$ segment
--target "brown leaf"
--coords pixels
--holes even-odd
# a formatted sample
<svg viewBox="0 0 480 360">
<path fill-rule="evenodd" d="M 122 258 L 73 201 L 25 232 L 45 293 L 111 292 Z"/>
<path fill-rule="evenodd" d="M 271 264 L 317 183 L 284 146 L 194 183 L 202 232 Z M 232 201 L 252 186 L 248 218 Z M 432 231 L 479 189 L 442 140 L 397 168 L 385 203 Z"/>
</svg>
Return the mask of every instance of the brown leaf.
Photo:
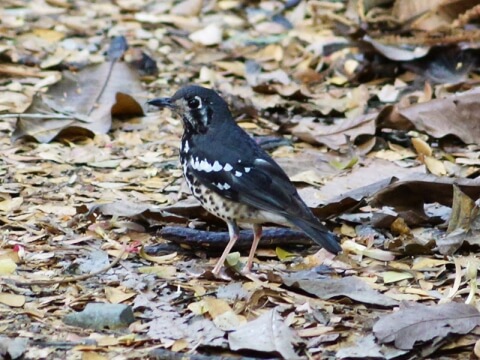
<svg viewBox="0 0 480 360">
<path fill-rule="evenodd" d="M 224 331 L 219 330 L 210 320 L 201 317 L 188 315 L 182 317 L 172 308 L 167 307 L 155 309 L 155 318 L 149 324 L 148 337 L 155 339 L 171 339 L 176 340 L 185 339 L 188 343 L 190 348 L 203 344 L 209 346 L 220 347 L 225 345 L 226 341 L 224 338 Z"/>
<path fill-rule="evenodd" d="M 25 304 L 26 300 L 25 296 L 23 295 L 14 294 L 2 292 L 0 292 L 0 303 L 4 304 L 11 307 L 21 307 Z"/>
<path fill-rule="evenodd" d="M 286 359 L 296 359 L 300 357 L 294 352 L 293 345 L 297 340 L 296 334 L 285 323 L 277 309 L 272 309 L 256 319 L 242 326 L 235 331 L 231 332 L 228 337 L 229 345 L 232 350 L 238 350 L 242 349 L 266 352 L 276 352 Z"/>
<path fill-rule="evenodd" d="M 429 144 L 421 138 L 416 137 L 411 139 L 412 144 L 418 154 L 422 154 L 426 156 L 432 156 L 433 151 Z"/>
<path fill-rule="evenodd" d="M 295 287 L 314 295 L 321 299 L 330 299 L 335 297 L 344 296 L 357 301 L 364 303 L 390 307 L 398 304 L 397 301 L 376 291 L 360 278 L 353 276 L 338 279 L 324 278 L 320 278 L 318 274 L 308 271 L 304 272 L 299 272 L 289 275 L 281 276 L 285 285 Z"/>
<path fill-rule="evenodd" d="M 447 232 L 448 234 L 459 228 L 470 230 L 470 225 L 473 219 L 472 216 L 472 212 L 475 207 L 475 203 L 470 197 L 463 193 L 457 184 L 453 184 L 453 198 L 452 211 L 448 225 Z"/>
<path fill-rule="evenodd" d="M 453 198 L 453 183 L 457 184 L 469 197 L 476 198 L 480 197 L 480 181 L 476 179 L 462 179 L 439 177 L 432 175 L 415 175 L 393 183 L 380 191 L 372 197 L 370 204 L 377 207 L 388 206 L 392 207 L 397 211 L 399 215 L 405 219 L 408 225 L 414 225 L 408 219 L 409 215 L 403 215 L 403 212 L 414 212 L 421 217 L 425 217 L 424 205 L 430 203 L 438 203 L 448 206 L 452 206 Z"/>
<path fill-rule="evenodd" d="M 461 247 L 464 241 L 467 241 L 470 245 L 478 244 L 478 229 L 475 229 L 475 224 L 472 229 L 472 224 L 478 217 L 478 208 L 473 200 L 461 190 L 457 184 L 453 184 L 453 199 L 451 215 L 448 223 L 447 234 L 445 237 L 437 238 L 436 243 L 441 254 L 452 254 Z"/>
<path fill-rule="evenodd" d="M 385 316 L 379 319 L 375 324 L 373 328 L 374 333 L 378 341 L 382 343 L 394 342 L 395 347 L 402 349 L 409 350 L 413 348 L 416 342 L 420 341 L 425 342 L 437 337 L 448 337 L 451 333 L 460 334 L 465 334 L 471 331 L 475 327 L 480 325 L 480 313 L 472 306 L 461 303 L 455 303 L 451 303 L 429 306 L 418 304 L 411 305 L 391 314 Z"/>
<path fill-rule="evenodd" d="M 382 186 L 376 187 L 373 192 L 371 186 L 384 177 L 385 179 L 383 186 L 387 186 L 391 178 L 390 174 L 395 174 L 396 179 L 404 179 L 423 172 L 423 166 L 413 167 L 403 167 L 399 166 L 393 162 L 377 158 L 367 158 L 362 162 L 362 166 L 356 166 L 350 171 L 334 177 L 328 181 L 320 188 L 315 188 L 313 193 L 308 196 L 304 196 L 309 206 L 316 207 L 320 205 L 332 203 L 350 196 L 353 191 L 357 200 L 361 200 L 374 194 L 374 192 L 380 190 Z M 300 194 L 304 195 L 304 189 L 300 189 Z"/>
<path fill-rule="evenodd" d="M 143 116 L 143 109 L 131 95 L 126 95 L 125 90 L 137 97 L 141 95 L 143 91 L 139 81 L 138 74 L 126 64 L 121 62 L 114 63 L 104 63 L 86 68 L 76 74 L 67 71 L 63 73 L 63 80 L 51 87 L 47 94 L 36 97 L 27 112 L 28 116 L 20 116 L 12 137 L 13 141 L 29 135 L 41 143 L 49 142 L 58 136 L 71 137 L 87 136 L 93 134 L 104 134 L 110 130 L 113 114 L 117 116 Z"/>
<path fill-rule="evenodd" d="M 336 354 L 336 358 L 341 359 L 347 358 L 352 359 L 362 359 L 369 358 L 373 359 L 377 358 L 381 359 L 385 357 L 384 356 L 381 346 L 376 343 L 373 335 L 371 333 L 367 335 L 356 338 L 353 345 L 341 348 Z"/>
<path fill-rule="evenodd" d="M 398 110 L 399 114 L 412 123 L 418 130 L 423 131 L 436 138 L 441 138 L 452 133 L 467 144 L 476 144 L 480 136 L 480 104 L 478 101 L 480 94 L 480 88 L 474 88 L 474 89 L 442 99 L 437 99 L 422 103 Z"/>
<path fill-rule="evenodd" d="M 423 57 L 427 54 L 430 48 L 428 47 L 420 47 L 420 46 L 408 48 L 401 46 L 388 45 L 374 39 L 368 36 L 364 36 L 363 40 L 369 43 L 380 53 L 389 59 L 396 61 L 408 61 Z"/>
<path fill-rule="evenodd" d="M 203 0 L 184 0 L 175 5 L 171 10 L 171 14 L 173 14 L 183 16 L 198 16 L 201 10 L 203 4 Z"/>
<path fill-rule="evenodd" d="M 333 125 L 327 125 L 319 123 L 316 118 L 300 118 L 298 124 L 291 130 L 293 135 L 298 137 L 304 141 L 313 144 L 324 144 L 333 149 L 337 149 L 347 144 L 347 135 L 353 142 L 357 136 L 366 134 L 371 135 L 375 134 L 376 129 L 375 122 L 375 116 L 371 114 L 368 115 L 363 115 L 353 119 L 343 119 L 339 120 Z"/>
</svg>

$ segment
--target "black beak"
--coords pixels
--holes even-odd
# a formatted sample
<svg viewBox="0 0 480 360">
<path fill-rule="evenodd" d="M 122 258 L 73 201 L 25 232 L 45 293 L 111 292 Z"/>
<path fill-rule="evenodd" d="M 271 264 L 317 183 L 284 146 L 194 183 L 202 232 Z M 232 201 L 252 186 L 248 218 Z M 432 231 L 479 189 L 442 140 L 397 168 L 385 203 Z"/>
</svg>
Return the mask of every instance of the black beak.
<svg viewBox="0 0 480 360">
<path fill-rule="evenodd" d="M 156 98 L 151 100 L 150 99 L 147 103 L 150 105 L 152 105 L 161 108 L 168 108 L 172 109 L 175 108 L 175 105 L 171 98 Z"/>
</svg>

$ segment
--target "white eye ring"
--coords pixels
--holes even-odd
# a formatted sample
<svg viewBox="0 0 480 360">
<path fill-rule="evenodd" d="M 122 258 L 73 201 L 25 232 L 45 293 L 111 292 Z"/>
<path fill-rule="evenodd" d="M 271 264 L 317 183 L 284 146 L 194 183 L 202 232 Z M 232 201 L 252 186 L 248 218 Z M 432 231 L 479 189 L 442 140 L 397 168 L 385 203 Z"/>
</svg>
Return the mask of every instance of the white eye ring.
<svg viewBox="0 0 480 360">
<path fill-rule="evenodd" d="M 200 109 L 202 106 L 202 101 L 200 97 L 199 96 L 195 96 L 194 98 L 189 100 L 188 103 L 189 108 L 192 109 Z"/>
</svg>

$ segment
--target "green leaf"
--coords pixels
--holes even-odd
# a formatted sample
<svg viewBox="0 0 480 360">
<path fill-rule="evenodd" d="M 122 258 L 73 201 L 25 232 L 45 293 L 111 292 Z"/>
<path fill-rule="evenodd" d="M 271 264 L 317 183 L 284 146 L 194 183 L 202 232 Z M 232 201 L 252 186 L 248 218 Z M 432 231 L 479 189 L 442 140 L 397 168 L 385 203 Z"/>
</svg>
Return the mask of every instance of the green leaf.
<svg viewBox="0 0 480 360">
<path fill-rule="evenodd" d="M 414 277 L 412 273 L 407 272 L 387 271 L 382 274 L 383 278 L 385 284 L 389 283 L 398 282 L 403 280 L 412 278 Z"/>
<path fill-rule="evenodd" d="M 342 170 L 348 169 L 353 167 L 358 161 L 359 160 L 357 156 L 355 156 L 351 158 L 349 162 L 345 163 L 342 163 L 338 161 L 334 160 L 330 161 L 329 164 L 337 169 Z"/>
<path fill-rule="evenodd" d="M 231 267 L 234 267 L 238 265 L 240 260 L 240 253 L 238 252 L 234 252 L 227 255 L 226 260 L 227 264 Z"/>
<path fill-rule="evenodd" d="M 276 254 L 278 258 L 282 261 L 289 261 L 295 258 L 298 255 L 289 252 L 279 247 L 276 247 Z"/>
</svg>

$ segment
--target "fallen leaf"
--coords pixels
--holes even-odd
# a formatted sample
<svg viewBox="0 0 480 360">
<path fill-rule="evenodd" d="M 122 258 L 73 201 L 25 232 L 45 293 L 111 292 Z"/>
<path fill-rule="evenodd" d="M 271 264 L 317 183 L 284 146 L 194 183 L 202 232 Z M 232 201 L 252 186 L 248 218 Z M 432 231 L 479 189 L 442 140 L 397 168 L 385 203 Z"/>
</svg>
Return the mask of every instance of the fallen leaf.
<svg viewBox="0 0 480 360">
<path fill-rule="evenodd" d="M 424 162 L 428 170 L 433 174 L 438 176 L 442 176 L 447 174 L 447 172 L 445 166 L 443 162 L 430 156 L 425 156 L 424 158 Z"/>
<path fill-rule="evenodd" d="M 480 88 L 474 88 L 471 90 L 447 97 L 413 105 L 409 107 L 398 109 L 399 114 L 414 124 L 417 130 L 422 131 L 436 138 L 441 138 L 452 133 L 467 144 L 475 144 L 480 136 L 480 127 L 478 126 L 480 110 L 478 100 L 480 93 Z"/>
<path fill-rule="evenodd" d="M 6 258 L 4 259 L 0 259 L 0 275 L 8 275 L 14 273 L 17 267 L 16 263 L 11 259 L 10 258 Z"/>
<path fill-rule="evenodd" d="M 298 256 L 279 247 L 276 247 L 275 251 L 278 258 L 282 261 L 290 261 L 296 257 Z"/>
<path fill-rule="evenodd" d="M 290 130 L 293 135 L 308 143 L 315 144 L 324 144 L 333 149 L 337 149 L 348 143 L 347 138 L 353 141 L 360 135 L 374 135 L 376 128 L 374 115 L 368 114 L 370 115 L 363 115 L 353 119 L 343 119 L 332 125 L 326 125 L 316 122 L 317 118 L 297 118 L 298 124 Z"/>
<path fill-rule="evenodd" d="M 213 323 L 221 330 L 225 331 L 229 331 L 237 329 L 248 321 L 246 319 L 244 316 L 237 315 L 228 304 L 225 300 L 217 299 L 210 297 L 204 297 L 204 304 L 206 309 L 212 318 Z"/>
<path fill-rule="evenodd" d="M 348 346 L 343 347 L 338 350 L 336 354 L 336 358 L 341 359 L 352 359 L 379 358 L 383 359 L 384 355 L 382 351 L 382 347 L 375 342 L 375 338 L 372 333 L 368 335 L 362 336 L 355 338 L 355 342 L 354 345 Z"/>
<path fill-rule="evenodd" d="M 465 241 L 472 245 L 479 243 L 478 237 L 479 229 L 475 229 L 474 223 L 478 218 L 479 212 L 478 207 L 471 197 L 464 193 L 457 184 L 453 184 L 453 191 L 452 210 L 448 222 L 448 226 L 446 236 L 437 238 L 436 243 L 441 254 L 451 254 L 458 250 Z"/>
<path fill-rule="evenodd" d="M 2 303 L 8 306 L 13 307 L 21 307 L 25 305 L 26 299 L 24 295 L 20 295 L 2 292 L 0 292 L 0 303 Z"/>
<path fill-rule="evenodd" d="M 382 261 L 390 261 L 395 259 L 395 255 L 392 252 L 374 248 L 368 248 L 365 246 L 357 243 L 351 240 L 347 240 L 342 243 L 342 248 L 346 253 L 350 252 L 359 255 Z"/>
<path fill-rule="evenodd" d="M 172 266 L 160 265 L 156 265 L 158 266 L 151 266 L 139 267 L 138 271 L 145 274 L 153 274 L 158 277 L 164 279 L 174 279 L 177 271 L 176 267 Z"/>
<path fill-rule="evenodd" d="M 135 296 L 137 294 L 133 292 L 126 292 L 120 289 L 112 287 L 105 287 L 105 294 L 108 301 L 113 304 L 118 304 L 123 302 Z"/>
<path fill-rule="evenodd" d="M 142 247 L 139 252 L 139 256 L 145 259 L 146 260 L 159 264 L 169 264 L 173 262 L 177 256 L 176 252 L 169 254 L 161 256 L 151 256 L 146 253 L 143 247 Z"/>
<path fill-rule="evenodd" d="M 281 355 L 284 359 L 296 359 L 300 357 L 295 353 L 293 346 L 298 340 L 294 331 L 288 327 L 277 309 L 271 309 L 256 319 L 242 326 L 228 335 L 228 339 L 229 345 L 232 350 L 250 350 L 270 353 L 274 352 Z"/>
<path fill-rule="evenodd" d="M 416 303 L 403 308 L 398 311 L 380 318 L 373 327 L 373 331 L 377 340 L 381 343 L 385 343 L 394 342 L 395 347 L 406 350 L 412 349 L 417 342 L 424 342 L 439 337 L 445 338 L 452 334 L 465 334 L 471 331 L 475 327 L 480 325 L 480 314 L 478 310 L 467 304 L 450 302 L 445 304 L 429 306 Z"/>
<path fill-rule="evenodd" d="M 209 46 L 218 44 L 222 41 L 223 33 L 222 28 L 217 24 L 213 23 L 208 25 L 204 28 L 190 34 L 189 38 L 193 41 L 202 45 Z"/>
<path fill-rule="evenodd" d="M 171 13 L 176 15 L 185 16 L 198 16 L 202 8 L 203 2 L 203 0 L 184 0 L 175 5 L 171 10 Z"/>
<path fill-rule="evenodd" d="M 112 119 L 112 113 L 116 116 L 143 116 L 143 109 L 133 97 L 143 96 L 143 89 L 140 83 L 138 73 L 124 62 L 112 61 L 88 67 L 75 74 L 66 70 L 63 74 L 63 79 L 51 87 L 47 93 L 36 97 L 24 116 L 19 116 L 15 130 L 11 136 L 14 141 L 27 135 L 42 143 L 46 143 L 61 135 L 70 136 L 68 135 L 84 136 L 90 134 L 105 134 L 110 130 Z"/>
<path fill-rule="evenodd" d="M 320 278 L 318 274 L 314 271 L 302 271 L 294 274 L 282 276 L 282 280 L 285 285 L 295 288 L 299 288 L 306 292 L 316 296 L 321 299 L 330 299 L 335 297 L 344 296 L 356 301 L 371 304 L 389 307 L 397 305 L 399 303 L 391 298 L 380 293 L 373 289 L 365 282 L 359 278 L 354 276 L 350 276 L 338 279 L 324 278 Z"/>
<path fill-rule="evenodd" d="M 380 53 L 386 57 L 392 60 L 397 61 L 408 61 L 419 58 L 423 57 L 427 54 L 430 49 L 429 47 L 415 46 L 416 45 L 411 46 L 407 45 L 402 46 L 388 45 L 382 43 L 366 35 L 363 40 L 369 43 Z"/>
<path fill-rule="evenodd" d="M 413 146 L 418 154 L 422 154 L 426 156 L 432 156 L 433 151 L 429 144 L 423 140 L 417 137 L 411 139 L 412 143 Z"/>
<path fill-rule="evenodd" d="M 384 283 L 386 284 L 390 283 L 397 282 L 407 279 L 410 279 L 414 277 L 412 273 L 407 272 L 389 271 L 380 274 L 383 278 Z"/>
</svg>

